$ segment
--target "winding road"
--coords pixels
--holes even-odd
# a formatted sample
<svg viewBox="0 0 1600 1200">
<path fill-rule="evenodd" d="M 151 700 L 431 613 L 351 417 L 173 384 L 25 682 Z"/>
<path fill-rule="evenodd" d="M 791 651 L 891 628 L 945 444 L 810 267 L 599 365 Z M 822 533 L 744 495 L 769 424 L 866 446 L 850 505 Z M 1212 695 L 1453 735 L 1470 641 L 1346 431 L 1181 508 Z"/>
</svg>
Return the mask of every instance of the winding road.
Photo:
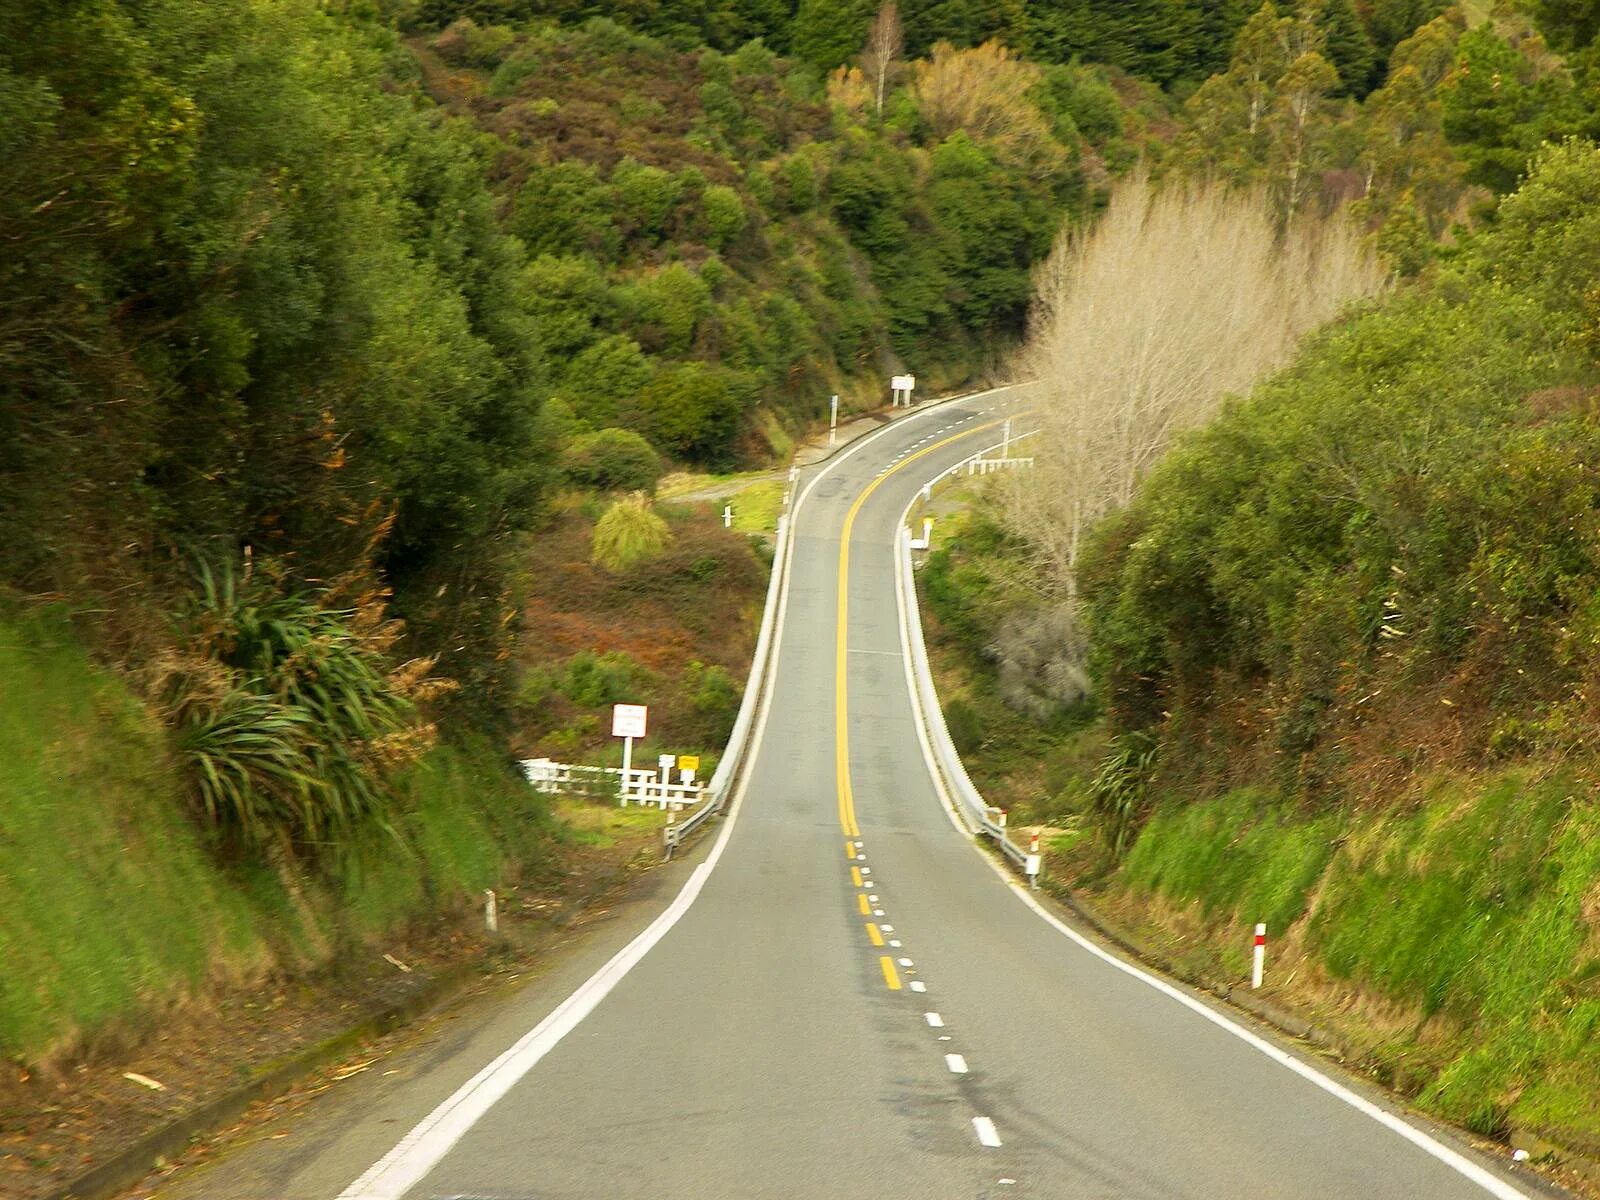
<svg viewBox="0 0 1600 1200">
<path fill-rule="evenodd" d="M 992 442 L 1015 397 L 997 390 L 904 416 L 802 475 L 769 692 L 731 814 L 632 902 L 527 986 L 470 1027 L 459 1022 L 313 1104 L 278 1141 L 263 1139 L 163 1188 L 160 1196 L 274 1200 L 556 1200 L 1010 1198 L 1475 1198 L 1531 1195 L 1534 1186 L 1345 1078 L 1328 1082 L 1313 1062 L 1194 997 L 1085 946 L 1043 915 L 952 820 L 928 767 L 910 694 L 895 585 L 894 541 L 902 512 L 923 483 Z"/>
</svg>

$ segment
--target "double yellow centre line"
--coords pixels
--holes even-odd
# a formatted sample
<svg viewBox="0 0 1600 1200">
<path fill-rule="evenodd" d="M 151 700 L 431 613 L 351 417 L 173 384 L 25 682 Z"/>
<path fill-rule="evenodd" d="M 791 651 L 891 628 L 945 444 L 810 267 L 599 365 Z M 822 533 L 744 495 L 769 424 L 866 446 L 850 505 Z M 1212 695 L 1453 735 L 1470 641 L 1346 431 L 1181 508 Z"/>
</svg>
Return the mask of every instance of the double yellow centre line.
<svg viewBox="0 0 1600 1200">
<path fill-rule="evenodd" d="M 1000 418 L 947 437 L 911 454 L 876 477 L 857 497 L 848 510 L 842 528 L 839 553 L 836 642 L 836 701 L 835 722 L 836 744 L 836 782 L 838 813 L 842 831 L 849 837 L 858 837 L 860 833 L 856 818 L 850 777 L 847 718 L 847 652 L 849 555 L 854 522 L 865 502 L 888 478 L 922 458 L 962 439 L 1002 424 L 1004 419 Z"/>
</svg>

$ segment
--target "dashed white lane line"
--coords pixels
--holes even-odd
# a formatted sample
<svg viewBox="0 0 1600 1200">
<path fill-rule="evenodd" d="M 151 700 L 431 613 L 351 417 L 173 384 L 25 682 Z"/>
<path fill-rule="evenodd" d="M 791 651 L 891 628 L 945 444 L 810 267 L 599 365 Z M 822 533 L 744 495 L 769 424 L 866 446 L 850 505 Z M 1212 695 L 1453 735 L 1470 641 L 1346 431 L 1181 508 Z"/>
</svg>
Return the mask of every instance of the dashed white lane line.
<svg viewBox="0 0 1600 1200">
<path fill-rule="evenodd" d="M 930 1027 L 937 1028 L 945 1027 L 941 1014 L 934 1012 L 928 1012 L 924 1014 L 927 1023 Z"/>
<path fill-rule="evenodd" d="M 973 1117 L 972 1122 L 980 1142 L 983 1146 L 995 1148 L 1001 1147 L 1002 1143 L 993 1121 L 986 1117 Z"/>
<path fill-rule="evenodd" d="M 908 985 L 913 992 L 922 993 L 926 991 L 926 987 L 925 982 L 914 980 Z"/>
<path fill-rule="evenodd" d="M 951 1073 L 964 1074 L 968 1072 L 968 1067 L 966 1061 L 962 1055 L 954 1053 L 946 1053 L 945 1058 L 946 1064 Z"/>
</svg>

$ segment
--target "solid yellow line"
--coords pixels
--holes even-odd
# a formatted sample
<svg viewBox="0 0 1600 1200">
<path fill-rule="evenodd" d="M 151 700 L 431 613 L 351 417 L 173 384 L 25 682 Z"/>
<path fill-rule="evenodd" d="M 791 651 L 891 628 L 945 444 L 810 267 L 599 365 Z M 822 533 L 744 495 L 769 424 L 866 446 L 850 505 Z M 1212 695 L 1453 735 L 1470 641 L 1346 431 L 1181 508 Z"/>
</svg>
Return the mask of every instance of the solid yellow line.
<svg viewBox="0 0 1600 1200">
<path fill-rule="evenodd" d="M 882 947 L 884 944 L 884 939 L 881 932 L 876 924 L 870 922 L 865 925 L 870 940 L 875 947 Z"/>
<path fill-rule="evenodd" d="M 864 892 L 858 894 L 859 910 L 862 915 L 870 915 L 870 905 L 867 896 Z"/>
<path fill-rule="evenodd" d="M 856 819 L 849 768 L 847 720 L 847 686 L 846 682 L 849 549 L 855 518 L 865 502 L 886 479 L 923 457 L 971 435 L 1004 424 L 1001 418 L 969 429 L 936 442 L 908 456 L 877 477 L 860 493 L 847 512 L 841 534 L 838 577 L 836 647 L 836 784 L 839 821 L 846 836 L 858 837 L 860 833 Z"/>
<path fill-rule="evenodd" d="M 859 867 L 852 866 L 851 870 L 852 880 L 855 887 L 861 887 L 863 882 Z"/>
<path fill-rule="evenodd" d="M 901 990 L 901 983 L 894 962 L 890 957 L 884 956 L 880 958 L 880 964 L 887 987 L 891 990 Z"/>
</svg>

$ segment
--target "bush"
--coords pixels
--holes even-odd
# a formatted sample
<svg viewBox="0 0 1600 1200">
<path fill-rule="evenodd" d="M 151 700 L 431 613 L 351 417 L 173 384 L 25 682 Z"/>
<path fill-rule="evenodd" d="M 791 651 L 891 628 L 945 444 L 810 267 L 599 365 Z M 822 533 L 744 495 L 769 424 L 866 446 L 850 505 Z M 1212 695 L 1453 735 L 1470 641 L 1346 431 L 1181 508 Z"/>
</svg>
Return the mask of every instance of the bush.
<svg viewBox="0 0 1600 1200">
<path fill-rule="evenodd" d="M 638 399 L 647 430 L 655 442 L 677 453 L 704 461 L 718 461 L 727 458 L 742 405 L 731 384 L 734 374 L 696 361 L 664 368 L 641 392 Z"/>
<path fill-rule="evenodd" d="M 707 232 L 707 244 L 715 249 L 720 249 L 737 236 L 744 227 L 746 218 L 743 204 L 734 188 L 718 185 L 713 185 L 706 188 L 702 197 L 702 213 Z"/>
<path fill-rule="evenodd" d="M 617 428 L 606 428 L 592 433 L 579 435 L 568 445 L 561 462 L 568 476 L 576 483 L 602 490 L 652 491 L 664 470 L 663 460 L 643 437 L 631 431 Z"/>
<path fill-rule="evenodd" d="M 161 663 L 156 680 L 193 793 L 207 822 L 228 837 L 253 845 L 345 846 L 373 819 L 386 824 L 393 794 L 386 783 L 393 768 L 413 761 L 433 743 L 433 727 L 418 720 L 412 700 L 432 661 L 420 660 L 391 675 L 384 654 L 399 630 L 368 609 L 331 607 L 329 595 L 277 595 L 267 586 L 204 569 L 188 646 Z"/>
<path fill-rule="evenodd" d="M 573 703 L 586 708 L 601 707 L 618 703 L 635 702 L 654 682 L 652 674 L 622 651 L 609 651 L 599 655 L 587 650 L 574 655 L 567 663 L 560 690 Z"/>
<path fill-rule="evenodd" d="M 609 571 L 620 572 L 628 567 L 658 556 L 671 544 L 673 538 L 667 523 L 651 509 L 648 497 L 641 491 L 613 502 L 595 525 L 591 546 L 592 560 Z"/>
<path fill-rule="evenodd" d="M 981 747 L 983 739 L 981 724 L 977 711 L 971 703 L 962 697 L 953 697 L 944 706 L 944 720 L 952 743 L 958 754 L 965 756 L 974 753 Z"/>
<path fill-rule="evenodd" d="M 719 665 L 691 661 L 684 675 L 684 686 L 691 708 L 698 714 L 724 720 L 730 728 L 741 701 L 741 691 L 727 670 Z"/>
</svg>

